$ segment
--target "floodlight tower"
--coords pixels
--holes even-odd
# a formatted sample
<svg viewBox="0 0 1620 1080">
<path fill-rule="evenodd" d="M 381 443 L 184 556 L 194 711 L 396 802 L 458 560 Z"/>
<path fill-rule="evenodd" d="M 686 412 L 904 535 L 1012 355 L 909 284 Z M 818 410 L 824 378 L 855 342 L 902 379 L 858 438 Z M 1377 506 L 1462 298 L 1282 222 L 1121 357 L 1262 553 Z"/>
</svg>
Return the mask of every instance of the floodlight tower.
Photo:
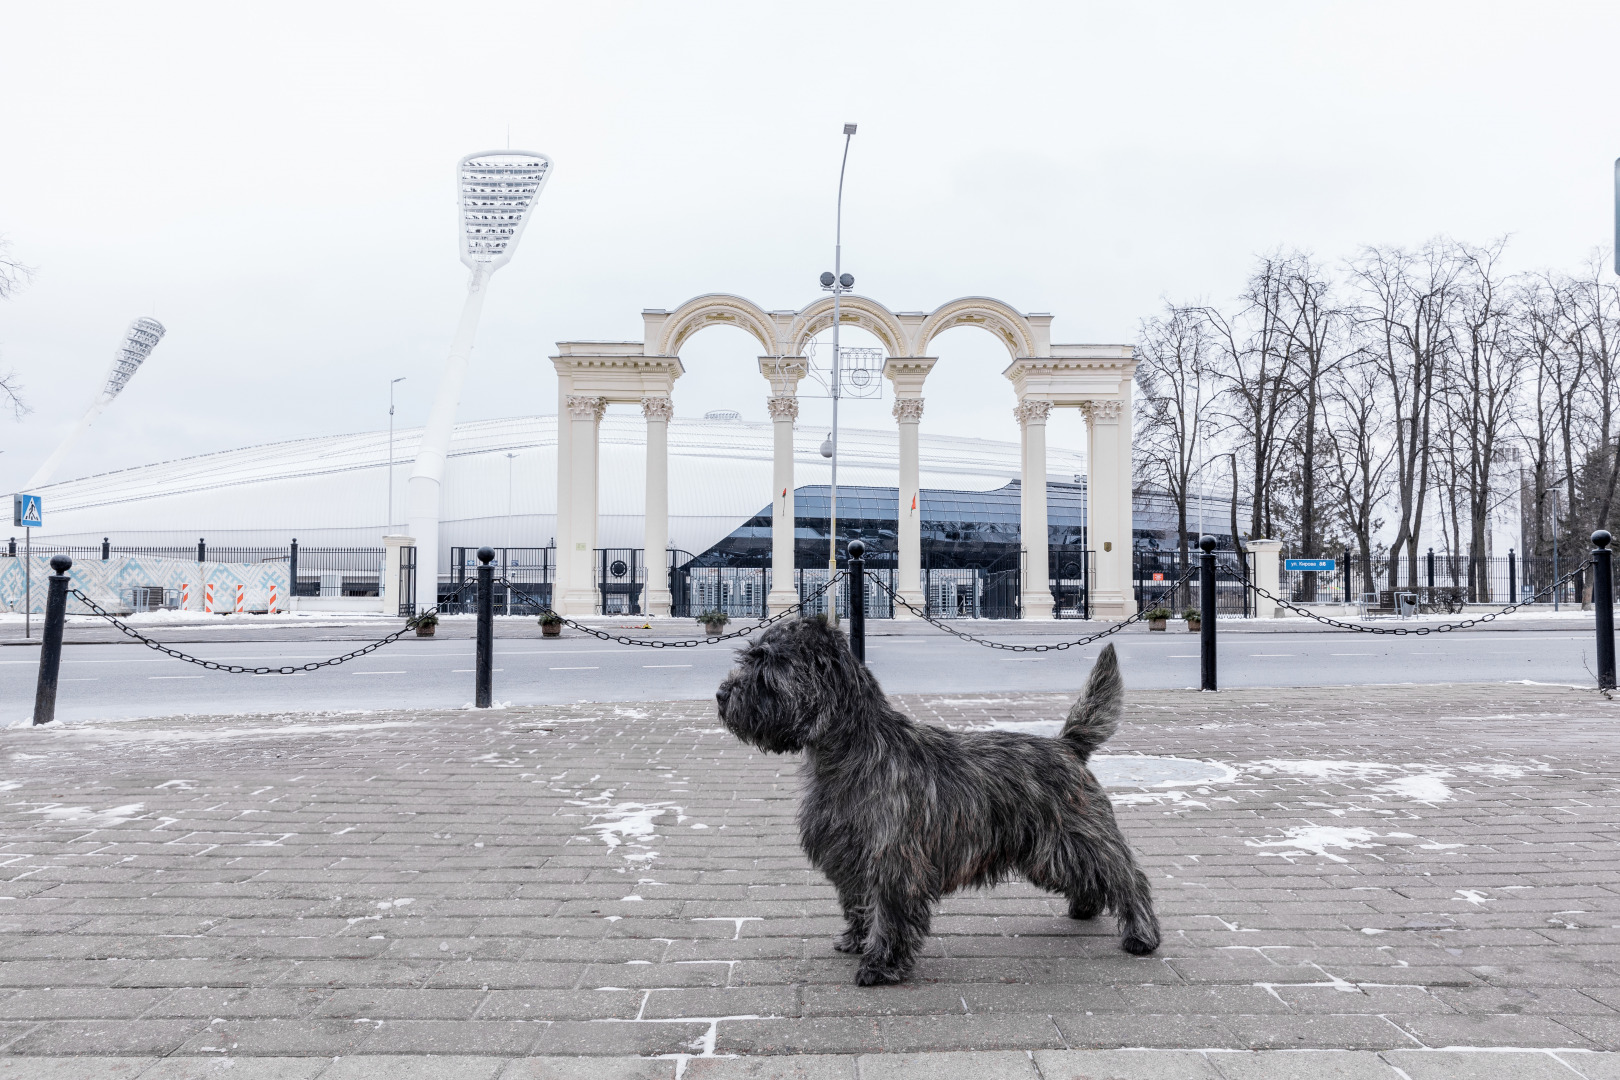
<svg viewBox="0 0 1620 1080">
<path fill-rule="evenodd" d="M 461 232 L 461 260 L 470 270 L 465 303 L 441 382 L 420 442 L 407 493 L 407 526 L 417 545 L 418 608 L 436 607 L 439 552 L 440 483 L 487 285 L 493 272 L 509 261 L 553 166 L 550 157 L 536 152 L 504 150 L 469 155 L 460 160 L 458 173 Z M 426 574 L 426 590 L 419 585 Z"/>
<path fill-rule="evenodd" d="M 115 353 L 102 388 L 79 422 L 29 480 L 24 490 L 31 491 L 48 483 L 67 454 L 91 425 L 126 386 L 165 334 L 165 327 L 153 317 L 138 317 L 130 323 L 120 347 Z"/>
</svg>

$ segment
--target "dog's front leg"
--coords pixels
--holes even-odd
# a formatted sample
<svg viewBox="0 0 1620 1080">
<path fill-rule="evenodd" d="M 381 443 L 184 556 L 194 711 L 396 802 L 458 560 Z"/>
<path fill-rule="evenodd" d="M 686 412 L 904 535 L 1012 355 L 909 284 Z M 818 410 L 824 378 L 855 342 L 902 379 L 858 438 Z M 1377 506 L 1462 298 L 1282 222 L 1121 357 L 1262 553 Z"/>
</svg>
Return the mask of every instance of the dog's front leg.
<svg viewBox="0 0 1620 1080">
<path fill-rule="evenodd" d="M 846 930 L 834 939 L 834 948 L 839 952 L 859 954 L 864 951 L 870 924 L 866 882 L 852 878 L 835 880 L 835 884 L 841 909 L 847 924 Z"/>
<path fill-rule="evenodd" d="M 907 978 L 929 933 L 931 913 L 927 898 L 913 889 L 900 886 L 877 890 L 871 900 L 870 921 L 865 951 L 856 978 L 857 985 L 867 986 L 897 983 Z"/>
</svg>

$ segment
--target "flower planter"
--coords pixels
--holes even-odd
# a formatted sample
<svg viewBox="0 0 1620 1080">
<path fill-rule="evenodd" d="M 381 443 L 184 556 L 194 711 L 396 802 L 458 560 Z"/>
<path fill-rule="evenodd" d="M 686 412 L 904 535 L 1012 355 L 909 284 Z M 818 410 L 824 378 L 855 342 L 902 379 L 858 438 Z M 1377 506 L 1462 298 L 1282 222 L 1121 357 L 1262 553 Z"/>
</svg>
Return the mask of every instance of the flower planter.
<svg viewBox="0 0 1620 1080">
<path fill-rule="evenodd" d="M 415 628 L 416 637 L 433 637 L 436 630 L 436 625 L 420 625 Z"/>
<path fill-rule="evenodd" d="M 1201 620 L 1193 619 L 1187 619 L 1187 628 L 1189 632 L 1197 633 L 1201 631 Z"/>
<path fill-rule="evenodd" d="M 1163 619 L 1153 619 L 1149 621 L 1149 627 L 1150 631 L 1165 631 L 1167 628 L 1167 620 Z"/>
<path fill-rule="evenodd" d="M 543 637 L 558 637 L 562 628 L 562 623 L 554 624 L 541 624 Z"/>
<path fill-rule="evenodd" d="M 720 636 L 724 631 L 724 623 L 705 623 L 704 627 L 706 634 L 710 636 Z"/>
</svg>

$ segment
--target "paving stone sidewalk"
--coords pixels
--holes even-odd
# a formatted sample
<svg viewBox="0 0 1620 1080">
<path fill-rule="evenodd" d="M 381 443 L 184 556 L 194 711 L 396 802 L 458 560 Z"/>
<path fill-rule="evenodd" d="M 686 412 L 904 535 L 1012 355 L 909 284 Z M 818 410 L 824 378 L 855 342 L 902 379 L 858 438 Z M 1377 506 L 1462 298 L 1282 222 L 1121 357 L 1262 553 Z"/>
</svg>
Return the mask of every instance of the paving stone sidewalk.
<svg viewBox="0 0 1620 1080">
<path fill-rule="evenodd" d="M 1590 692 L 1535 686 L 1437 686 L 1223 692 L 1135 691 L 1110 755 L 1170 755 L 1219 765 L 1207 783 L 1113 789 L 1123 825 L 1152 877 L 1167 938 L 1153 958 L 1119 952 L 1110 919 L 1082 925 L 1063 918 L 1064 903 L 1021 884 L 946 900 L 915 981 L 897 988 L 855 988 L 854 962 L 829 947 L 839 921 L 832 892 L 799 854 L 794 828 L 797 761 L 746 749 L 717 726 L 710 703 L 152 720 L 0 731 L 0 1077 L 677 1077 L 1462 1077 L 1620 1076 L 1620 828 L 1620 706 Z M 1069 702 L 1056 695 L 904 696 L 900 706 L 931 723 L 1047 730 Z"/>
</svg>

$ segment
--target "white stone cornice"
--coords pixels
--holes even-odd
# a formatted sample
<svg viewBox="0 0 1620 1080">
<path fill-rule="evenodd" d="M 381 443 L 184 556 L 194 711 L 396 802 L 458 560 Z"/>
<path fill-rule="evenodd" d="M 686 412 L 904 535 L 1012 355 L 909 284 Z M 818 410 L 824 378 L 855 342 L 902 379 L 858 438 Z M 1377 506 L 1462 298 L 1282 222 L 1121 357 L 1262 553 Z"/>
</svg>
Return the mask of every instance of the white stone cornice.
<svg viewBox="0 0 1620 1080">
<path fill-rule="evenodd" d="M 667 422 L 673 417 L 673 404 L 671 398 L 664 396 L 648 396 L 641 399 L 641 405 L 644 417 L 648 421 Z"/>
</svg>

